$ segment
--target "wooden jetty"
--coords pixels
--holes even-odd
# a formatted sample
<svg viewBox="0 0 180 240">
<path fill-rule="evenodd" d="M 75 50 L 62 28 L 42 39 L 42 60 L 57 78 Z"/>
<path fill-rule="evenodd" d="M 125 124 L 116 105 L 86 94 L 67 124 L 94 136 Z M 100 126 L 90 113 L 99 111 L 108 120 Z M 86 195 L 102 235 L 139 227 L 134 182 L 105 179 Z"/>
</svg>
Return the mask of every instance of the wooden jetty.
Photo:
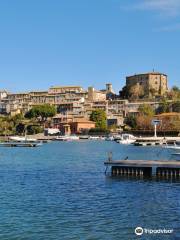
<svg viewBox="0 0 180 240">
<path fill-rule="evenodd" d="M 107 174 L 108 167 L 110 167 L 111 171 L 110 172 L 111 176 L 134 176 L 153 177 L 180 178 L 180 161 L 170 161 L 150 160 L 112 160 L 110 159 L 104 162 L 106 169 L 105 173 Z"/>
</svg>

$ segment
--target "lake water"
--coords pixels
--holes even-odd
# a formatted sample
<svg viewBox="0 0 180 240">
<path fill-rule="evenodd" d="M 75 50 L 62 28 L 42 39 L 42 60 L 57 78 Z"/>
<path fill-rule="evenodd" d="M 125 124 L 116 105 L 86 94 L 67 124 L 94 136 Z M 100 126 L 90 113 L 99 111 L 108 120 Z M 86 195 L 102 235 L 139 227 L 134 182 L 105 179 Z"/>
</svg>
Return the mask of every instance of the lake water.
<svg viewBox="0 0 180 240">
<path fill-rule="evenodd" d="M 0 240 L 42 240 L 80 240 L 108 240 L 161 239 L 180 239 L 180 183 L 167 181 L 134 180 L 109 178 L 104 175 L 105 166 L 102 164 L 107 157 L 107 152 L 112 151 L 114 159 L 120 159 L 128 156 L 133 159 L 168 159 L 170 155 L 168 150 L 155 147 L 145 147 L 123 146 L 114 142 L 98 141 L 83 141 L 81 142 L 53 142 L 46 144 L 38 148 L 0 148 Z M 174 230 L 173 234 L 167 235 L 153 235 L 147 234 L 137 238 L 133 230 L 138 226 L 151 229 L 165 228 Z"/>
</svg>

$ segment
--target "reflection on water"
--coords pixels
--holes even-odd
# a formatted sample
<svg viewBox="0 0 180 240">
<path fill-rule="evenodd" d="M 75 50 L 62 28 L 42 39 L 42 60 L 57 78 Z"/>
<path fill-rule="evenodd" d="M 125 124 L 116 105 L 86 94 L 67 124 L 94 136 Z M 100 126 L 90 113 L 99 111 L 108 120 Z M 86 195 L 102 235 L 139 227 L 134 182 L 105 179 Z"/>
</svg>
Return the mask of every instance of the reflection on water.
<svg viewBox="0 0 180 240">
<path fill-rule="evenodd" d="M 49 239 L 103 239 L 122 240 L 136 239 L 134 232 L 135 227 L 140 226 L 148 228 L 173 228 L 174 232 L 173 236 L 156 236 L 156 239 L 180 239 L 180 182 L 163 181 L 143 179 L 113 178 L 106 177 L 104 174 L 105 169 L 103 163 L 107 156 L 107 152 L 113 151 L 113 159 L 122 159 L 127 156 L 131 159 L 161 159 L 166 160 L 172 157 L 170 152 L 166 149 L 162 149 L 158 147 L 146 147 L 122 146 L 113 142 L 95 141 L 84 141 L 80 142 L 54 142 L 46 144 L 39 148 L 0 148 L 0 213 L 1 217 L 0 232 L 0 239 Z M 143 239 L 153 239 L 148 236 Z"/>
</svg>

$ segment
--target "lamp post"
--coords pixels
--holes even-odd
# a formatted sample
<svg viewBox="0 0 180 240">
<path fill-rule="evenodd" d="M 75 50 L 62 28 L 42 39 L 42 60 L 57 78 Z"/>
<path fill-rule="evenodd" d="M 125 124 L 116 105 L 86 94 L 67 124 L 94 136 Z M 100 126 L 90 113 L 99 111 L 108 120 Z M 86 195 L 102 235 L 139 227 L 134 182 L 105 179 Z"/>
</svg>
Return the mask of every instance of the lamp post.
<svg viewBox="0 0 180 240">
<path fill-rule="evenodd" d="M 151 124 L 154 126 L 154 138 L 157 138 L 157 124 L 158 126 L 161 122 L 161 120 L 153 119 Z"/>
</svg>

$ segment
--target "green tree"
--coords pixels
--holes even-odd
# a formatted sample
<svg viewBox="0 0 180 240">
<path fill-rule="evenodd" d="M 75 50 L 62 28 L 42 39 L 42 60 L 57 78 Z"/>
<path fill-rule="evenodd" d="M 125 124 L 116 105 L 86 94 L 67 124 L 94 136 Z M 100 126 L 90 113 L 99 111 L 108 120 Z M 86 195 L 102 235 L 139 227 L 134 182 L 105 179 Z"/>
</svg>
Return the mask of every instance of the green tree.
<svg viewBox="0 0 180 240">
<path fill-rule="evenodd" d="M 155 114 L 155 110 L 149 105 L 148 104 L 144 104 L 139 107 L 139 111 L 141 115 L 149 116 L 153 116 Z"/>
<path fill-rule="evenodd" d="M 178 112 L 179 114 L 180 110 L 180 101 L 176 101 L 178 102 L 174 102 L 172 105 L 172 111 L 174 112 Z"/>
<path fill-rule="evenodd" d="M 27 128 L 27 134 L 36 134 L 44 132 L 43 131 L 43 127 L 36 125 L 28 125 Z"/>
<path fill-rule="evenodd" d="M 125 120 L 125 124 L 126 124 L 133 129 L 136 129 L 137 125 L 136 117 L 134 116 L 130 116 L 132 115 L 128 116 L 127 116 Z"/>
<path fill-rule="evenodd" d="M 44 104 L 42 105 L 38 105 L 31 108 L 25 115 L 25 117 L 31 119 L 33 118 L 38 119 L 38 118 L 42 121 L 46 121 L 48 117 L 53 117 L 56 113 L 56 108 L 53 106 L 49 104 Z"/>
<path fill-rule="evenodd" d="M 179 87 L 175 86 L 173 86 L 172 89 L 173 91 L 178 92 L 180 91 Z"/>
<path fill-rule="evenodd" d="M 22 120 L 23 116 L 19 114 L 20 115 L 12 116 L 4 116 L 0 118 L 0 134 L 3 135 L 11 135 L 16 133 L 16 127 L 20 122 Z"/>
<path fill-rule="evenodd" d="M 99 128 L 92 128 L 89 130 L 89 134 L 96 135 L 105 135 L 110 133 L 110 130 L 106 128 L 107 129 Z"/>
<path fill-rule="evenodd" d="M 16 133 L 19 134 L 24 134 L 25 132 L 25 125 L 24 124 L 20 122 L 20 123 L 16 125 Z"/>
<path fill-rule="evenodd" d="M 165 98 L 164 100 L 163 98 L 162 102 L 160 102 L 159 106 L 156 111 L 157 114 L 166 113 L 170 112 L 170 105 Z"/>
<path fill-rule="evenodd" d="M 171 90 L 169 91 L 167 95 L 169 99 L 177 101 L 180 100 L 180 90 L 177 86 L 173 86 Z"/>
<path fill-rule="evenodd" d="M 90 116 L 90 120 L 95 122 L 96 124 L 96 128 L 102 129 L 106 129 L 107 127 L 107 121 L 106 112 L 104 110 L 98 109 L 97 110 L 93 110 Z"/>
<path fill-rule="evenodd" d="M 128 90 L 127 86 L 124 86 L 120 92 L 119 90 L 119 94 L 122 99 L 128 99 L 129 97 L 129 88 Z"/>
<path fill-rule="evenodd" d="M 151 123 L 152 120 L 155 113 L 154 109 L 149 105 L 148 104 L 144 104 L 139 107 L 139 113 L 140 113 L 136 118 L 137 128 L 139 129 L 148 130 L 152 128 Z"/>
</svg>

